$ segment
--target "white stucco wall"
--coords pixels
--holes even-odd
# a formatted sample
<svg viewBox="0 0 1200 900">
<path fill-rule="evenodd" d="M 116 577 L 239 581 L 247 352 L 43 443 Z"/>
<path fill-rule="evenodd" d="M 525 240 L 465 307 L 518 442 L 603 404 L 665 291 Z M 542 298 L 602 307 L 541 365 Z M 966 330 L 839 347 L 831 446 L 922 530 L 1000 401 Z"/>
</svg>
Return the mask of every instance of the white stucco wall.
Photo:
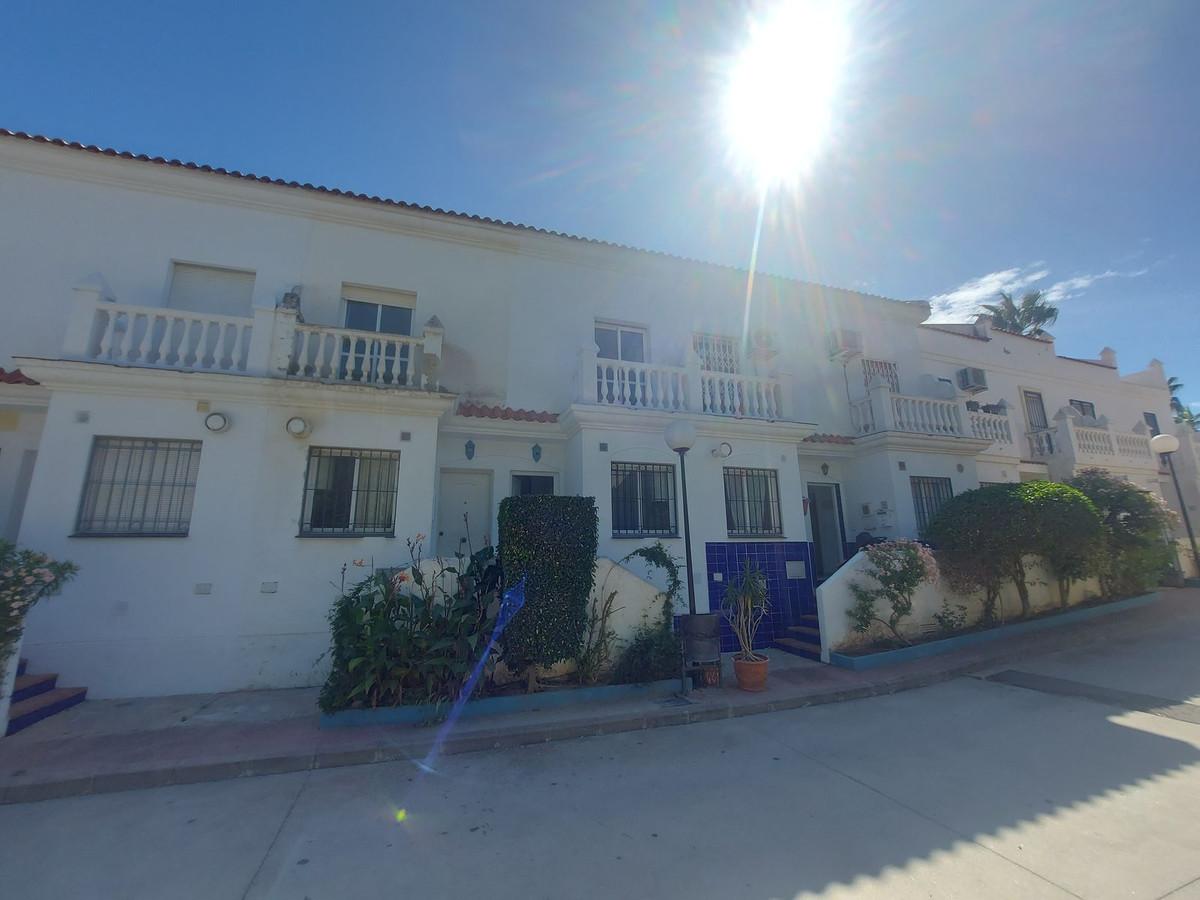
<svg viewBox="0 0 1200 900">
<path fill-rule="evenodd" d="M 856 583 L 875 588 L 878 584 L 866 574 L 872 567 L 864 553 L 859 552 L 816 590 L 822 641 L 822 658 L 828 662 L 830 651 L 851 649 L 888 635 L 887 629 L 877 623 L 865 634 L 854 633 L 846 613 L 856 602 L 849 585 Z M 963 596 L 953 592 L 944 580 L 921 584 L 914 596 L 913 612 L 899 626 L 902 633 L 916 637 L 925 628 L 936 625 L 934 615 L 941 611 L 945 599 L 952 607 L 961 604 L 967 608 L 967 626 L 977 623 L 982 609 L 982 595 Z M 1059 608 L 1060 600 L 1057 582 L 1048 576 L 1039 562 L 1031 557 L 1026 564 L 1030 604 L 1034 611 Z M 1021 614 L 1020 600 L 1015 585 L 1009 583 L 1004 586 L 997 607 L 997 617 L 1012 621 Z M 1073 605 L 1098 595 L 1098 585 L 1093 579 L 1073 583 L 1069 602 Z M 877 610 L 885 619 L 891 610 L 885 601 L 877 601 Z"/>
</svg>

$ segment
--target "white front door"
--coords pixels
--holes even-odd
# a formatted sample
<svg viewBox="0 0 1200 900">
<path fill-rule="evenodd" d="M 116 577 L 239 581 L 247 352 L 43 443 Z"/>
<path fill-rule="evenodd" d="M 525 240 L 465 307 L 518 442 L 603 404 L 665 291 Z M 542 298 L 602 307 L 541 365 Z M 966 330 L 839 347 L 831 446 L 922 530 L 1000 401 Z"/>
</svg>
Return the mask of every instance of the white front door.
<svg viewBox="0 0 1200 900">
<path fill-rule="evenodd" d="M 478 550 L 493 541 L 491 514 L 492 477 L 490 472 L 442 471 L 440 478 L 440 491 L 438 511 L 438 531 L 435 546 L 439 557 L 453 557 L 457 551 L 467 555 L 472 550 Z"/>
</svg>

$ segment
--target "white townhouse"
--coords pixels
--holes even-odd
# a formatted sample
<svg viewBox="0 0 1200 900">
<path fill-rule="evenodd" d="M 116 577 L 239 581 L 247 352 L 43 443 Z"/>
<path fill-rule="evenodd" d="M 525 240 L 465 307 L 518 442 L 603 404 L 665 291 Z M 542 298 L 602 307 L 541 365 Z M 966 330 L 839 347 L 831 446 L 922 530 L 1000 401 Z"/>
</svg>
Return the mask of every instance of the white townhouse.
<svg viewBox="0 0 1200 900">
<path fill-rule="evenodd" d="M 686 417 L 700 435 L 686 462 L 698 605 L 716 605 L 728 577 L 750 558 L 765 568 L 775 607 L 764 638 L 810 656 L 820 651 L 813 589 L 851 554 L 858 535 L 916 536 L 944 498 L 987 482 L 1068 476 L 1081 466 L 1102 465 L 1156 491 L 1165 483 L 1148 436 L 1171 418 L 1161 364 L 1121 377 L 1110 349 L 1091 362 L 1055 356 L 1053 343 L 988 330 L 986 317 L 968 325 L 925 325 L 929 307 L 770 276 L 757 277 L 750 311 L 743 309 L 747 272 L 501 222 L 346 192 L 0 131 L 0 535 L 81 564 L 79 579 L 30 616 L 22 655 L 105 698 L 318 683 L 328 612 L 343 565 L 358 558 L 380 567 L 408 562 L 407 540 L 425 534 L 426 553 L 447 554 L 494 539 L 498 505 L 506 495 L 549 492 L 596 497 L 602 555 L 619 560 L 636 547 L 659 539 L 683 557 L 679 466 L 662 435 L 668 423 Z"/>
</svg>

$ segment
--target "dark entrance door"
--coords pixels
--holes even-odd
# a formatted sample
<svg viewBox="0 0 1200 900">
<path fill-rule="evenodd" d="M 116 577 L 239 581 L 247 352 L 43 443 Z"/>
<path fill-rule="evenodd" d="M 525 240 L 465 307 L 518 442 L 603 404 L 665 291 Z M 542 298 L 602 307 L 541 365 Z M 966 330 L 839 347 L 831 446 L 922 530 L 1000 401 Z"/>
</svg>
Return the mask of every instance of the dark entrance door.
<svg viewBox="0 0 1200 900">
<path fill-rule="evenodd" d="M 813 558 L 814 582 L 820 582 L 831 576 L 844 561 L 844 536 L 840 492 L 838 484 L 808 483 L 809 514 L 814 550 Z"/>
</svg>

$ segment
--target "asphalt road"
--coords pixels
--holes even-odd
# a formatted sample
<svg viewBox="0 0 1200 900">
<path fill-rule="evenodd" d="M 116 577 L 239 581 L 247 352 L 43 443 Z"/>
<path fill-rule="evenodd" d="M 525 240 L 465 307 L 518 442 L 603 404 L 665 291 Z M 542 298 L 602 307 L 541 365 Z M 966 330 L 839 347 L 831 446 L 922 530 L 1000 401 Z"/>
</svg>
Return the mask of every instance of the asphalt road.
<svg viewBox="0 0 1200 900">
<path fill-rule="evenodd" d="M 921 690 L 832 706 L 442 759 L 431 773 L 402 762 L 0 807 L 0 881 L 5 896 L 28 898 L 459 898 L 619 898 L 966 897 L 1200 898 L 1200 660 L 1200 615 L 1149 627 L 1116 645 L 1055 653 Z"/>
</svg>

